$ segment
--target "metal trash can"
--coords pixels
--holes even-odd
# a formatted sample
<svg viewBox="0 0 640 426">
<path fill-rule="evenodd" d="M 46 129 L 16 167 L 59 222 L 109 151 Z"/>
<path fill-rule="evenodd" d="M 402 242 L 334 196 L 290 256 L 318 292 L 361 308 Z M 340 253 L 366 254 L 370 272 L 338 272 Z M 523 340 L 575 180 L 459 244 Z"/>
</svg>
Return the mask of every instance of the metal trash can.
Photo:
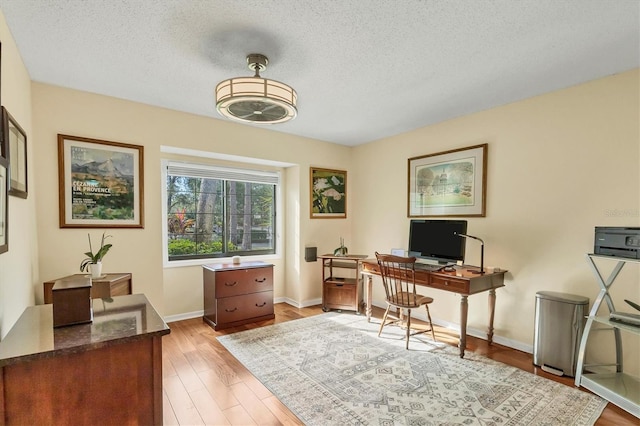
<svg viewBox="0 0 640 426">
<path fill-rule="evenodd" d="M 581 296 L 555 292 L 541 291 L 536 293 L 533 364 L 540 367 L 545 371 L 561 376 L 565 375 L 575 377 L 578 352 L 581 339 L 585 324 L 585 317 L 588 313 L 589 298 Z"/>
</svg>

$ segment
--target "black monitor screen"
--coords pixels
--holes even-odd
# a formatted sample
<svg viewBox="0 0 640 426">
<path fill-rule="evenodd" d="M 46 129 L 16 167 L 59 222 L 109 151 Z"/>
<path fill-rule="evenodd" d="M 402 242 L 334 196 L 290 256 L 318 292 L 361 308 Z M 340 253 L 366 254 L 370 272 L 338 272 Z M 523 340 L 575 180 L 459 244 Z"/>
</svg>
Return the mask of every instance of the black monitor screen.
<svg viewBox="0 0 640 426">
<path fill-rule="evenodd" d="M 464 261 L 466 243 L 465 239 L 456 234 L 466 234 L 467 228 L 467 220 L 414 220 L 410 221 L 409 251 L 409 255 L 417 257 L 436 261 L 442 264 Z"/>
</svg>

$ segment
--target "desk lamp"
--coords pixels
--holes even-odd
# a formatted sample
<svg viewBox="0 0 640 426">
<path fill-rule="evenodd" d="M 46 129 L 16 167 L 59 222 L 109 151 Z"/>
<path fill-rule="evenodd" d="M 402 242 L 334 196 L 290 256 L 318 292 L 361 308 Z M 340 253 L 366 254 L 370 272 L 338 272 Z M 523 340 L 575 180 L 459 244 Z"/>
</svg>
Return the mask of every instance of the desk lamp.
<svg viewBox="0 0 640 426">
<path fill-rule="evenodd" d="M 484 241 L 481 239 L 477 237 L 466 234 L 458 233 L 454 232 L 454 234 L 459 236 L 461 237 L 474 239 L 480 241 L 481 245 L 481 256 L 480 267 L 480 271 L 471 270 L 470 272 L 473 273 L 480 274 L 484 274 L 485 272 L 483 267 L 484 251 Z"/>
</svg>

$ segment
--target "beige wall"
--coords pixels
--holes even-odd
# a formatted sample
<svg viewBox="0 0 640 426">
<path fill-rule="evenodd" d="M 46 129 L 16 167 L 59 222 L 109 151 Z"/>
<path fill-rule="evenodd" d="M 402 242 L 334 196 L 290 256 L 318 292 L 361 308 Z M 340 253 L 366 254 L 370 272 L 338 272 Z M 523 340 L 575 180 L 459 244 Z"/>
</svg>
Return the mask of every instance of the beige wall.
<svg viewBox="0 0 640 426">
<path fill-rule="evenodd" d="M 2 102 L 26 129 L 29 137 L 29 199 L 10 198 L 10 251 L 0 256 L 0 328 L 4 336 L 25 307 L 42 300 L 41 282 L 76 272 L 87 246 L 87 229 L 59 229 L 56 137 L 58 133 L 143 145 L 145 158 L 145 229 L 112 229 L 114 247 L 105 260 L 106 271 L 132 271 L 135 291 L 145 293 L 163 315 L 173 317 L 195 314 L 202 309 L 201 268 L 197 266 L 162 269 L 160 163 L 167 156 L 160 151 L 161 145 L 290 163 L 285 171 L 283 252 L 276 260 L 276 297 L 298 306 L 320 302 L 320 262 L 306 263 L 303 258 L 305 245 L 317 246 L 320 253 L 333 251 L 342 236 L 351 253 L 373 253 L 407 245 L 406 186 L 407 158 L 485 142 L 489 144 L 487 217 L 469 219 L 469 232 L 486 240 L 486 264 L 508 269 L 507 286 L 497 291 L 496 341 L 531 351 L 533 331 L 535 293 L 544 289 L 595 297 L 598 289 L 583 256 L 593 248 L 593 226 L 640 226 L 640 195 L 639 74 L 636 70 L 453 120 L 358 147 L 351 148 L 201 116 L 196 116 L 98 95 L 31 82 L 5 24 L 0 20 L 2 47 Z M 344 220 L 309 219 L 309 166 L 348 170 L 348 218 Z M 640 299 L 638 264 L 625 267 L 614 288 L 614 302 L 621 308 L 623 298 Z M 433 316 L 442 324 L 458 325 L 458 297 L 434 290 Z M 486 327 L 487 304 L 485 295 L 470 296 L 469 323 L 472 332 L 481 333 Z M 467 248 L 469 263 L 478 263 L 478 247 L 471 242 Z M 639 352 L 638 343 L 625 339 L 625 356 Z M 637 372 L 639 363 L 633 358 L 626 365 Z M 594 358 L 606 358 L 608 349 L 593 353 Z M 381 294 L 376 291 L 375 304 L 381 304 Z M 97 238 L 103 230 L 88 230 Z"/>
<path fill-rule="evenodd" d="M 176 158 L 175 154 L 163 154 L 160 147 L 165 146 L 295 164 L 284 172 L 286 200 L 284 243 L 284 251 L 277 259 L 269 258 L 276 266 L 276 297 L 298 304 L 317 303 L 321 295 L 317 263 L 305 263 L 299 256 L 305 244 L 312 241 L 325 251 L 335 247 L 340 235 L 349 236 L 350 219 L 338 221 L 310 221 L 308 210 L 308 166 L 348 168 L 351 158 L 351 148 L 298 137 L 282 133 L 168 110 L 108 97 L 37 83 L 33 83 L 34 145 L 37 149 L 35 183 L 40 195 L 37 199 L 41 277 L 46 280 L 78 272 L 78 266 L 87 248 L 87 232 L 98 238 L 102 230 L 62 229 L 58 228 L 57 138 L 58 133 L 140 145 L 144 146 L 144 195 L 145 229 L 109 229 L 114 246 L 104 261 L 104 271 L 133 272 L 135 292 L 145 293 L 160 312 L 167 317 L 202 311 L 202 278 L 200 266 L 163 269 L 161 214 L 161 159 Z M 41 290 L 36 297 L 41 300 Z"/>
<path fill-rule="evenodd" d="M 485 218 L 469 218 L 468 233 L 485 239 L 485 264 L 508 269 L 506 287 L 498 290 L 495 323 L 497 341 L 530 351 L 533 341 L 535 294 L 539 291 L 553 291 L 588 296 L 593 303 L 599 289 L 585 258 L 585 253 L 593 252 L 594 226 L 640 226 L 640 176 L 638 167 L 640 156 L 640 74 L 637 69 L 629 72 L 438 124 L 355 148 L 352 188 L 354 210 L 353 233 L 357 252 L 370 253 L 406 246 L 408 238 L 407 197 L 407 158 L 488 142 L 488 169 L 487 212 Z M 620 310 L 629 310 L 623 299 L 640 300 L 639 264 L 626 265 L 613 288 L 614 303 Z M 432 290 L 429 294 L 435 298 L 431 314 L 440 321 L 458 324 L 458 297 Z M 484 333 L 487 317 L 486 294 L 469 297 L 469 326 Z M 625 345 L 625 356 L 635 355 L 626 364 L 638 370 L 638 338 Z M 479 245 L 467 242 L 467 263 L 479 265 Z M 602 267 L 607 275 L 613 265 L 611 261 L 602 261 Z"/>
<path fill-rule="evenodd" d="M 38 266 L 35 206 L 38 188 L 34 184 L 34 154 L 32 140 L 31 83 L 29 75 L 25 67 L 4 19 L 4 15 L 0 12 L 0 39 L 2 51 L 1 78 L 1 103 L 27 133 L 28 148 L 27 153 L 28 162 L 27 167 L 28 198 L 24 199 L 10 196 L 8 201 L 9 251 L 0 255 L 0 337 L 4 337 L 26 307 L 34 303 L 34 286 L 39 279 Z"/>
</svg>

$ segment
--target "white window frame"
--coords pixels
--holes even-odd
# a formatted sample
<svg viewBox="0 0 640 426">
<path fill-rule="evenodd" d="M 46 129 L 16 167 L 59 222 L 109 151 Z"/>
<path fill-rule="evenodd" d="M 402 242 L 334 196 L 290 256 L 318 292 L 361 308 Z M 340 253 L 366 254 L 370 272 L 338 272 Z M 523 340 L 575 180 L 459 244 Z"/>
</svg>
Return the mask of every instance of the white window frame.
<svg viewBox="0 0 640 426">
<path fill-rule="evenodd" d="M 203 157 L 202 161 L 197 161 L 166 159 L 161 159 L 161 194 L 162 234 L 163 268 L 169 268 L 191 266 L 196 266 L 205 264 L 225 262 L 230 262 L 233 257 L 216 257 L 200 259 L 195 259 L 177 260 L 169 261 L 168 248 L 167 174 L 169 166 L 181 164 L 185 167 L 190 168 L 210 168 L 222 172 L 254 173 L 258 176 L 261 172 L 255 162 L 247 163 L 245 168 L 236 167 L 220 166 L 206 163 L 206 161 Z M 276 213 L 276 232 L 274 236 L 275 250 L 275 254 L 269 254 L 242 256 L 246 261 L 257 260 L 263 260 L 278 259 L 282 258 L 283 237 L 285 204 L 283 198 L 283 174 L 281 168 L 280 170 L 270 171 L 266 173 L 277 175 L 277 181 L 275 191 L 276 201 L 275 205 Z"/>
</svg>

